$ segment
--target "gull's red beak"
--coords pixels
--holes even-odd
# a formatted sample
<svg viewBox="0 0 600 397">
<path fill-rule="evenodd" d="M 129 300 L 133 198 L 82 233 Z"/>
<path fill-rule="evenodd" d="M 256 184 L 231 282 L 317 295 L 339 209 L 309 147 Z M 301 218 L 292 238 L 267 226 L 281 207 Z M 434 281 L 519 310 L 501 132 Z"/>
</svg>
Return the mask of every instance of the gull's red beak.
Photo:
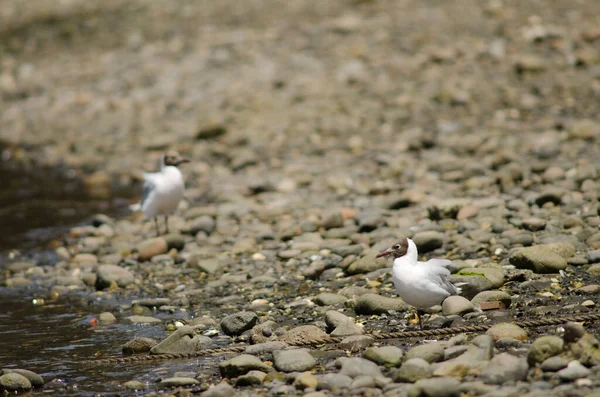
<svg viewBox="0 0 600 397">
<path fill-rule="evenodd" d="M 190 159 L 182 156 L 180 156 L 177 161 L 177 164 L 188 163 L 191 161 Z"/>
<path fill-rule="evenodd" d="M 389 249 L 388 249 L 384 251 L 383 251 L 376 255 L 376 258 L 380 258 L 385 257 L 391 254 L 393 252 Z"/>
</svg>

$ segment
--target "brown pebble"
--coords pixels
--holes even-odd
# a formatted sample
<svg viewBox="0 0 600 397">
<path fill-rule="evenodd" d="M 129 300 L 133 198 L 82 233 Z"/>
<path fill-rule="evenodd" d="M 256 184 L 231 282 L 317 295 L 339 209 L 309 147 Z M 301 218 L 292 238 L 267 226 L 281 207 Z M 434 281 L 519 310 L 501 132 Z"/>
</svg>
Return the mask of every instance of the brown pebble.
<svg viewBox="0 0 600 397">
<path fill-rule="evenodd" d="M 481 310 L 485 311 L 490 310 L 502 310 L 506 308 L 505 304 L 503 302 L 499 301 L 489 301 L 487 302 L 481 302 L 480 305 Z"/>
<path fill-rule="evenodd" d="M 563 339 L 565 343 L 571 343 L 575 342 L 581 338 L 586 332 L 583 326 L 577 323 L 571 322 L 564 325 L 564 332 Z"/>
</svg>

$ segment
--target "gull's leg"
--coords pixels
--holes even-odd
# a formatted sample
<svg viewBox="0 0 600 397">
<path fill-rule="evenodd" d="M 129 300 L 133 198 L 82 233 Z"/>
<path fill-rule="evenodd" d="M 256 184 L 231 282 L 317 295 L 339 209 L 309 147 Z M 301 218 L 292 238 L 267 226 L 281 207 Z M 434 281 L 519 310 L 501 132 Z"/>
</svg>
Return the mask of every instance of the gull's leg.
<svg viewBox="0 0 600 397">
<path fill-rule="evenodd" d="M 156 216 L 154 216 L 154 219 L 157 233 L 157 237 L 160 236 L 160 231 L 158 221 L 158 217 Z"/>
<path fill-rule="evenodd" d="M 420 329 L 423 330 L 422 315 L 425 314 L 423 310 L 417 309 L 416 313 L 419 321 Z"/>
<path fill-rule="evenodd" d="M 166 234 L 170 233 L 169 232 L 168 216 L 169 215 L 165 215 L 165 220 L 166 230 Z"/>
</svg>

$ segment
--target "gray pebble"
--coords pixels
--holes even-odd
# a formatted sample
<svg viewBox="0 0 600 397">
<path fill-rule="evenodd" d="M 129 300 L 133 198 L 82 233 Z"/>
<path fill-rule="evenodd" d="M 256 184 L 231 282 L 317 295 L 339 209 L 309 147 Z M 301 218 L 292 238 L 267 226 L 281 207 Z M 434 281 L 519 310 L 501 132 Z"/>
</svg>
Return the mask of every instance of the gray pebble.
<svg viewBox="0 0 600 397">
<path fill-rule="evenodd" d="M 315 367 L 316 363 L 315 359 L 311 356 L 307 350 L 303 349 L 291 349 L 289 350 L 277 350 L 273 352 L 274 361 L 274 365 L 277 370 L 284 372 L 298 372 L 310 370 Z"/>
</svg>

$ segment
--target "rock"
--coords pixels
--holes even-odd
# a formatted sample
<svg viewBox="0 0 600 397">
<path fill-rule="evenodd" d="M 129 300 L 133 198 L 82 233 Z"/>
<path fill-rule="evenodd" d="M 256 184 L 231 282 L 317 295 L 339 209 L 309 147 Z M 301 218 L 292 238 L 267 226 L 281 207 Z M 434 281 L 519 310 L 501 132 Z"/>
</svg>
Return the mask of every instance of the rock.
<svg viewBox="0 0 600 397">
<path fill-rule="evenodd" d="M 373 362 L 362 358 L 356 357 L 352 357 L 354 358 L 349 358 L 343 361 L 341 370 L 340 370 L 339 374 L 345 375 L 351 378 L 355 378 L 362 375 L 377 377 L 382 375 L 380 368 Z"/>
<path fill-rule="evenodd" d="M 111 196 L 111 179 L 109 174 L 105 171 L 97 171 L 84 178 L 85 189 L 90 199 L 104 200 L 108 200 Z"/>
<path fill-rule="evenodd" d="M 154 256 L 167 253 L 168 251 L 168 245 L 166 240 L 162 237 L 157 237 L 146 240 L 142 242 L 137 246 L 138 256 L 138 260 L 141 262 L 151 259 Z"/>
<path fill-rule="evenodd" d="M 468 299 L 471 299 L 479 293 L 484 291 L 501 287 L 503 285 L 504 273 L 502 269 L 494 268 L 465 268 L 460 270 L 457 274 L 451 276 L 450 281 L 454 284 L 461 284 L 461 295 Z"/>
<path fill-rule="evenodd" d="M 83 264 L 94 264 L 98 263 L 98 258 L 96 255 L 88 253 L 79 253 L 74 256 L 71 260 L 72 263 L 75 263 L 80 265 Z"/>
<path fill-rule="evenodd" d="M 189 228 L 191 233 L 194 235 L 198 234 L 199 232 L 203 232 L 208 235 L 212 234 L 216 228 L 216 224 L 215 219 L 211 216 L 207 215 L 203 215 L 194 219 L 190 224 Z"/>
<path fill-rule="evenodd" d="M 243 354 L 219 363 L 219 369 L 222 376 L 228 378 L 234 378 L 245 374 L 252 370 L 256 370 L 265 372 L 269 372 L 273 369 L 262 362 L 258 357 L 247 354 Z"/>
<path fill-rule="evenodd" d="M 576 342 L 586 334 L 585 328 L 580 324 L 572 322 L 568 322 L 570 323 L 565 324 L 564 329 L 563 339 L 565 343 L 572 343 Z"/>
<path fill-rule="evenodd" d="M 146 384 L 143 382 L 135 380 L 130 381 L 126 382 L 123 385 L 126 389 L 131 390 L 137 391 L 138 390 L 142 390 L 146 388 Z"/>
<path fill-rule="evenodd" d="M 246 347 L 245 353 L 254 355 L 258 355 L 268 353 L 272 353 L 277 350 L 283 350 L 289 348 L 289 346 L 287 343 L 278 341 L 272 341 L 251 345 Z"/>
<path fill-rule="evenodd" d="M 442 343 L 438 342 L 429 343 L 412 347 L 406 354 L 406 359 L 409 360 L 415 358 L 420 358 L 430 363 L 438 362 L 444 359 L 444 350 L 446 346 Z"/>
<path fill-rule="evenodd" d="M 101 324 L 108 324 L 115 323 L 117 320 L 115 316 L 112 313 L 108 312 L 103 312 L 98 317 Z"/>
<path fill-rule="evenodd" d="M 155 339 L 143 337 L 137 337 L 132 340 L 126 343 L 122 346 L 122 350 L 123 354 L 132 354 L 145 353 L 149 352 L 152 347 L 158 344 L 158 343 Z"/>
<path fill-rule="evenodd" d="M 273 352 L 274 362 L 274 366 L 278 371 L 287 372 L 301 372 L 310 370 L 315 367 L 316 363 L 315 359 L 312 357 L 306 349 L 292 349 L 288 350 L 278 350 Z"/>
<path fill-rule="evenodd" d="M 456 218 L 458 220 L 463 220 L 471 218 L 477 215 L 478 213 L 478 208 L 472 205 L 466 205 L 461 208 L 458 212 Z"/>
<path fill-rule="evenodd" d="M 528 335 L 526 331 L 520 327 L 512 323 L 498 323 L 491 327 L 486 333 L 488 335 L 492 337 L 494 341 L 504 338 L 508 337 L 513 338 L 520 341 L 527 341 Z"/>
<path fill-rule="evenodd" d="M 587 268 L 587 272 L 592 275 L 596 276 L 600 276 L 600 264 L 593 264 Z"/>
<path fill-rule="evenodd" d="M 300 390 L 311 389 L 316 389 L 319 381 L 317 377 L 310 372 L 303 372 L 296 377 L 293 383 L 296 389 Z"/>
<path fill-rule="evenodd" d="M 206 336 L 197 335 L 193 327 L 189 326 L 182 326 L 178 328 L 164 340 L 151 348 L 150 353 L 153 354 L 190 354 L 207 347 L 213 344 L 212 339 Z"/>
<path fill-rule="evenodd" d="M 409 396 L 436 397 L 459 397 L 460 393 L 459 389 L 460 383 L 457 379 L 448 377 L 439 377 L 437 378 L 421 379 L 417 381 L 409 392 Z"/>
<path fill-rule="evenodd" d="M 323 375 L 320 375 L 318 379 L 317 390 L 329 390 L 333 392 L 349 388 L 352 382 L 352 378 L 346 375 L 338 373 L 328 373 Z"/>
<path fill-rule="evenodd" d="M 23 390 L 28 390 L 32 388 L 32 385 L 29 379 L 23 375 L 16 372 L 3 373 L 0 377 L 0 390 L 5 390 L 9 392 Z"/>
<path fill-rule="evenodd" d="M 523 228 L 530 231 L 536 231 L 543 230 L 546 226 L 546 220 L 535 217 L 529 217 L 525 219 L 523 219 L 522 224 Z"/>
<path fill-rule="evenodd" d="M 351 263 L 346 269 L 346 273 L 351 274 L 349 275 L 367 273 L 383 268 L 388 267 L 387 263 L 383 258 L 376 259 L 374 255 L 367 255 Z"/>
<path fill-rule="evenodd" d="M 574 255 L 574 249 L 572 245 L 567 243 L 555 243 L 553 244 L 541 245 L 523 248 L 510 255 L 509 262 L 518 268 L 532 270 L 538 273 L 557 273 L 561 270 L 565 269 L 567 265 L 567 258 Z"/>
<path fill-rule="evenodd" d="M 362 350 L 368 347 L 373 345 L 375 341 L 371 336 L 365 335 L 354 335 L 352 336 L 348 336 L 343 339 L 338 345 L 339 349 L 347 350 L 353 352 Z"/>
<path fill-rule="evenodd" d="M 236 390 L 230 385 L 224 381 L 215 386 L 212 386 L 207 390 L 201 394 L 201 397 L 230 397 L 236 395 Z"/>
<path fill-rule="evenodd" d="M 433 369 L 429 363 L 421 358 L 412 358 L 407 360 L 402 365 L 399 370 L 393 373 L 393 378 L 394 382 L 403 382 L 414 383 L 420 379 L 430 378 L 433 374 Z"/>
<path fill-rule="evenodd" d="M 569 362 L 565 357 L 556 355 L 548 358 L 541 363 L 540 368 L 545 372 L 556 372 L 564 368 L 566 368 Z"/>
<path fill-rule="evenodd" d="M 434 369 L 433 376 L 440 377 L 453 377 L 459 379 L 461 379 L 468 375 L 470 371 L 470 367 L 463 363 L 453 361 L 449 361 L 433 365 Z"/>
<path fill-rule="evenodd" d="M 368 315 L 373 314 L 387 314 L 390 310 L 397 311 L 403 311 L 408 310 L 409 307 L 406 303 L 399 299 L 386 297 L 372 293 L 366 293 L 368 294 L 361 295 L 356 304 L 354 309 L 357 314 L 364 314 Z"/>
<path fill-rule="evenodd" d="M 527 360 L 530 366 L 536 365 L 553 356 L 560 354 L 563 350 L 564 343 L 562 338 L 550 335 L 542 336 L 535 340 L 528 349 Z"/>
<path fill-rule="evenodd" d="M 467 351 L 452 360 L 453 361 L 464 363 L 473 366 L 478 366 L 482 363 L 486 363 L 493 357 L 494 351 L 494 340 L 488 335 L 480 335 L 475 337 L 468 346 Z"/>
<path fill-rule="evenodd" d="M 341 211 L 334 211 L 324 215 L 321 225 L 324 229 L 328 230 L 334 228 L 342 228 L 344 225 L 344 218 Z"/>
<path fill-rule="evenodd" d="M 418 249 L 418 253 L 426 253 L 434 250 L 438 248 L 442 247 L 444 240 L 444 236 L 440 233 L 436 231 L 423 231 L 415 234 L 412 238 Z"/>
<path fill-rule="evenodd" d="M 97 277 L 96 280 L 96 289 L 101 290 L 110 287 L 113 282 L 117 284 L 120 287 L 125 287 L 131 284 L 135 281 L 134 276 L 130 271 L 126 269 L 116 265 L 108 265 L 100 265 L 96 270 Z"/>
<path fill-rule="evenodd" d="M 475 306 L 467 299 L 458 295 L 450 296 L 443 301 L 442 306 L 442 312 L 444 316 L 455 315 L 461 315 L 467 313 L 473 312 L 475 310 Z"/>
<path fill-rule="evenodd" d="M 504 277 L 505 277 L 503 269 L 494 267 L 479 267 L 475 268 L 471 267 L 472 268 L 464 268 L 460 270 L 457 274 L 459 276 L 477 276 L 482 277 L 489 281 L 493 288 L 501 288 L 504 284 Z"/>
<path fill-rule="evenodd" d="M 261 371 L 253 370 L 244 375 L 237 377 L 235 383 L 235 387 L 256 386 L 261 385 L 266 377 L 267 374 Z"/>
<path fill-rule="evenodd" d="M 240 335 L 244 332 L 253 328 L 258 322 L 258 317 L 256 313 L 247 311 L 243 311 L 226 316 L 220 323 L 221 328 L 226 335 L 231 336 L 236 336 Z"/>
<path fill-rule="evenodd" d="M 508 382 L 513 382 L 525 380 L 529 367 L 526 360 L 507 353 L 502 353 L 493 357 L 488 364 L 479 375 L 479 379 L 489 384 L 502 384 Z"/>
<path fill-rule="evenodd" d="M 204 122 L 203 122 L 198 126 L 197 131 L 195 137 L 198 140 L 213 140 L 222 136 L 226 134 L 227 130 L 226 126 L 222 123 L 214 120 L 209 120 Z"/>
<path fill-rule="evenodd" d="M 182 377 L 173 377 L 164 379 L 159 382 L 159 386 L 164 388 L 179 387 L 191 386 L 196 385 L 201 383 L 194 378 Z"/>
<path fill-rule="evenodd" d="M 43 377 L 36 373 L 25 369 L 11 369 L 5 368 L 0 371 L 0 375 L 5 374 L 12 373 L 16 373 L 21 375 L 28 379 L 32 386 L 32 387 L 36 388 L 44 386 L 44 381 Z"/>
<path fill-rule="evenodd" d="M 505 308 L 509 308 L 512 302 L 511 296 L 502 291 L 492 290 L 494 291 L 483 291 L 479 293 L 474 297 L 472 298 L 471 303 L 476 306 L 480 305 L 484 302 L 490 302 L 497 301 L 502 302 Z"/>
<path fill-rule="evenodd" d="M 573 358 L 577 359 L 581 364 L 590 367 L 600 365 L 600 341 L 595 336 L 588 333 L 583 333 L 585 334 L 574 342 L 566 344 L 565 349 L 569 351 Z M 565 336 L 567 334 L 566 325 L 565 326 Z M 567 339 L 563 337 L 566 343 Z"/>
<path fill-rule="evenodd" d="M 557 372 L 559 378 L 564 381 L 573 381 L 577 379 L 588 377 L 592 374 L 592 371 L 584 366 L 580 363 L 575 360 L 570 362 L 569 362 L 567 367 Z"/>
<path fill-rule="evenodd" d="M 364 358 L 374 362 L 379 365 L 382 365 L 388 367 L 399 367 L 402 362 L 403 356 L 403 350 L 395 346 L 383 346 L 381 347 L 371 347 L 367 349 L 363 355 Z"/>
<path fill-rule="evenodd" d="M 372 210 L 366 210 L 362 211 L 355 216 L 355 220 L 356 220 L 359 227 L 358 233 L 367 233 L 377 229 L 385 224 L 385 220 L 383 216 L 378 211 Z"/>
<path fill-rule="evenodd" d="M 174 250 L 180 251 L 184 248 L 185 244 L 185 241 L 182 235 L 178 233 L 172 233 L 164 235 L 161 237 L 166 241 L 168 249 L 169 250 L 176 249 Z"/>
<path fill-rule="evenodd" d="M 280 341 L 288 343 L 292 345 L 296 345 L 301 344 L 306 340 L 317 341 L 321 340 L 325 342 L 329 340 L 329 335 L 320 329 L 320 328 L 313 325 L 305 325 L 296 327 L 288 331 L 279 338 Z"/>
<path fill-rule="evenodd" d="M 347 301 L 347 298 L 338 294 L 330 293 L 320 293 L 313 301 L 317 304 L 323 306 L 329 306 L 334 305 L 341 304 Z"/>
<path fill-rule="evenodd" d="M 327 332 L 329 332 L 331 336 L 338 336 L 340 337 L 354 335 L 361 335 L 365 332 L 361 327 L 355 324 L 353 320 L 341 313 L 333 310 L 331 310 L 326 312 L 325 316 L 325 320 L 327 327 Z"/>
<path fill-rule="evenodd" d="M 134 316 L 129 316 L 124 318 L 123 321 L 124 323 L 135 324 L 161 323 L 163 321 L 161 320 L 153 317 L 137 315 L 132 315 Z"/>
</svg>

